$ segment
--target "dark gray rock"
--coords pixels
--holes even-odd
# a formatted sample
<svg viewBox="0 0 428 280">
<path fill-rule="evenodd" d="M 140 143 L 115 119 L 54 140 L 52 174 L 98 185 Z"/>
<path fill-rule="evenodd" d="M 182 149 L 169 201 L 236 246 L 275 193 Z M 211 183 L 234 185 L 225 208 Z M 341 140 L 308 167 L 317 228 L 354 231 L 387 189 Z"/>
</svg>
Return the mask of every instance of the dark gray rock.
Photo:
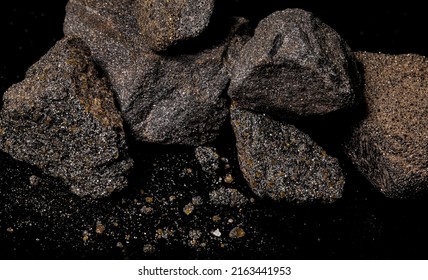
<svg viewBox="0 0 428 280">
<path fill-rule="evenodd" d="M 428 158 L 427 151 L 428 125 L 426 121 L 428 117 L 428 59 L 422 56 L 410 54 L 404 55 L 392 55 L 369 53 L 355 53 L 364 70 L 364 92 L 366 112 L 364 116 L 356 123 L 344 145 L 346 152 L 354 164 L 363 175 L 387 197 L 398 198 L 410 197 L 427 191 L 428 181 Z"/>
<path fill-rule="evenodd" d="M 275 200 L 283 200 L 296 203 L 323 202 L 331 203 L 341 197 L 345 181 L 344 176 L 337 159 L 330 156 L 307 135 L 291 125 L 274 120 L 265 115 L 244 110 L 232 105 L 231 110 L 231 119 L 236 138 L 239 163 L 244 176 L 254 193 L 261 197 L 269 197 Z"/>
<path fill-rule="evenodd" d="M 195 156 L 202 168 L 202 170 L 209 174 L 213 175 L 217 174 L 220 168 L 220 157 L 215 148 L 211 147 L 204 147 L 203 146 L 195 148 Z"/>
<path fill-rule="evenodd" d="M 122 99 L 122 104 L 128 103 L 122 108 L 126 118 L 137 138 L 142 141 L 166 144 L 182 144 L 196 146 L 204 145 L 211 142 L 217 138 L 220 129 L 225 122 L 228 114 L 227 101 L 223 93 L 227 86 L 229 79 L 226 68 L 222 65 L 222 58 L 225 51 L 224 47 L 220 46 L 199 54 L 174 57 L 163 57 L 150 53 L 141 53 L 137 59 L 134 75 L 134 88 L 130 88 L 132 95 L 127 99 Z"/>
<path fill-rule="evenodd" d="M 113 4 L 106 4 L 100 0 L 73 0 L 68 3 L 64 30 L 65 34 L 83 38 L 90 47 L 97 62 L 106 73 L 117 96 L 125 120 L 136 138 L 141 141 L 168 144 L 180 144 L 200 146 L 215 140 L 228 114 L 224 92 L 229 81 L 228 48 L 230 44 L 239 45 L 235 35 L 245 29 L 240 27 L 248 23 L 240 19 L 228 20 L 226 31 L 222 40 L 208 49 L 175 56 L 162 56 L 154 53 L 143 44 L 138 32 L 137 22 L 131 15 L 121 12 L 133 4 L 133 0 L 126 0 Z"/>
<path fill-rule="evenodd" d="M 274 114 L 280 118 L 323 115 L 336 111 L 351 108 L 356 101 L 356 94 L 359 84 L 359 77 L 354 57 L 346 43 L 334 30 L 322 22 L 311 13 L 298 9 L 287 9 L 287 10 L 275 12 L 260 22 L 255 31 L 254 37 L 248 41 L 241 51 L 240 56 L 235 64 L 229 92 L 230 96 L 243 108 Z"/>
<path fill-rule="evenodd" d="M 135 0 L 135 8 L 137 17 L 141 31 L 141 34 L 148 46 L 155 51 L 164 51 L 178 43 L 197 37 L 205 30 L 209 23 L 213 12 L 215 0 L 172 0 L 168 1 L 146 0 Z"/>
<path fill-rule="evenodd" d="M 34 165 L 47 174 L 62 179 L 71 186 L 71 191 L 80 196 L 102 197 L 121 189 L 127 185 L 126 175 L 132 166 L 132 162 L 127 156 L 127 147 L 121 117 L 115 105 L 113 93 L 109 89 L 104 78 L 100 77 L 92 60 L 90 50 L 79 38 L 65 38 L 60 41 L 44 56 L 28 70 L 24 81 L 14 85 L 4 94 L 2 110 L 0 116 L 0 149 L 8 153 L 16 159 Z"/>
</svg>

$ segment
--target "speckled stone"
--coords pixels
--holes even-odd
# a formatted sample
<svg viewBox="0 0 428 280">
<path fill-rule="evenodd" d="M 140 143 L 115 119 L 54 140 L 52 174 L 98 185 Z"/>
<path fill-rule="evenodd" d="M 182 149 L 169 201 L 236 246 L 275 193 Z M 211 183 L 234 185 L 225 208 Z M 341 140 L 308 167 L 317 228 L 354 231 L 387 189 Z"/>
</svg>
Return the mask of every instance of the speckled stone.
<svg viewBox="0 0 428 280">
<path fill-rule="evenodd" d="M 245 178 L 255 194 L 261 197 L 268 197 L 277 201 L 281 200 L 296 203 L 322 202 L 331 203 L 341 197 L 345 181 L 344 175 L 337 159 L 330 156 L 307 135 L 294 126 L 274 120 L 268 116 L 244 110 L 232 105 L 231 110 L 231 121 L 236 136 L 239 164 Z"/>
<path fill-rule="evenodd" d="M 248 203 L 249 199 L 238 190 L 233 188 L 229 188 L 221 187 L 219 188 L 214 190 L 209 193 L 210 201 L 215 205 L 224 205 L 232 207 L 240 207 Z"/>
<path fill-rule="evenodd" d="M 216 148 L 212 147 L 206 147 L 202 146 L 200 147 L 196 147 L 195 150 L 195 156 L 198 161 L 200 164 L 203 171 L 209 174 L 215 175 L 219 170 L 220 168 L 220 157 L 218 153 L 217 152 Z"/>
<path fill-rule="evenodd" d="M 347 153 L 353 163 L 364 176 L 385 195 L 392 198 L 401 198 L 410 197 L 428 190 L 428 157 L 427 153 L 428 125 L 426 121 L 428 117 L 428 58 L 412 54 L 394 55 L 367 53 L 355 53 L 364 70 L 364 80 L 365 114 L 354 126 L 351 133 L 344 146 Z"/>
<path fill-rule="evenodd" d="M 171 0 L 167 1 L 147 0 L 135 0 L 135 9 L 141 32 L 141 35 L 144 39 L 147 45 L 154 51 L 164 51 L 180 42 L 187 41 L 200 35 L 205 30 L 209 23 L 214 9 L 215 0 Z"/>
<path fill-rule="evenodd" d="M 232 78 L 228 94 L 243 108 L 276 115 L 281 118 L 293 118 L 327 114 L 340 110 L 352 108 L 356 102 L 360 78 L 353 55 L 345 41 L 330 27 L 317 18 L 312 13 L 297 9 L 289 9 L 273 13 L 261 21 L 257 27 L 254 36 L 245 44 L 234 66 Z"/>
<path fill-rule="evenodd" d="M 0 116 L 0 149 L 8 153 L 16 159 L 33 165 L 49 175 L 63 179 L 71 187 L 71 191 L 80 196 L 89 196 L 95 198 L 109 195 L 113 191 L 123 189 L 127 184 L 126 176 L 133 163 L 127 156 L 127 149 L 121 116 L 115 105 L 113 94 L 109 89 L 104 78 L 99 75 L 92 60 L 89 48 L 79 39 L 67 37 L 60 41 L 44 56 L 27 71 L 25 80 L 12 86 L 4 95 L 3 106 Z"/>
<path fill-rule="evenodd" d="M 158 55 L 147 48 L 138 34 L 138 25 L 131 12 L 123 13 L 133 4 L 133 0 L 124 0 L 114 4 L 106 4 L 100 0 L 72 0 L 68 3 L 64 29 L 65 34 L 81 37 L 90 47 L 98 65 L 105 71 L 119 102 L 124 119 L 136 139 L 146 142 L 169 144 L 181 144 L 195 146 L 200 146 L 211 142 L 217 138 L 220 129 L 225 122 L 228 114 L 227 101 L 224 93 L 230 79 L 228 58 L 230 45 L 238 46 L 241 41 L 236 39 L 235 34 L 245 29 L 239 27 L 248 23 L 241 19 L 231 19 L 225 21 L 224 35 L 220 41 L 206 49 L 190 53 L 173 56 Z"/>
</svg>

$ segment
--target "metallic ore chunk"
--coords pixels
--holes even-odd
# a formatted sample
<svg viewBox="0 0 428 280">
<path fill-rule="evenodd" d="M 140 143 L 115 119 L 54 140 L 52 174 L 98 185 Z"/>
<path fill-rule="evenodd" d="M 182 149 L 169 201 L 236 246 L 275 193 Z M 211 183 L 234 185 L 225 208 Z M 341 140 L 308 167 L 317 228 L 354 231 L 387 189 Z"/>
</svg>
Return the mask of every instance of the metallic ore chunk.
<svg viewBox="0 0 428 280">
<path fill-rule="evenodd" d="M 121 117 L 115 106 L 113 94 L 109 89 L 104 79 L 99 76 L 93 63 L 90 51 L 80 39 L 67 37 L 60 41 L 44 56 L 28 70 L 25 80 L 12 86 L 4 95 L 4 103 L 0 117 L 0 148 L 18 160 L 26 162 L 36 166 L 49 175 L 61 178 L 71 185 L 71 191 L 80 196 L 90 196 L 95 198 L 108 195 L 115 190 L 119 190 L 127 185 L 126 176 L 133 163 L 126 155 L 127 151 Z"/>
<path fill-rule="evenodd" d="M 428 159 L 427 154 L 428 140 L 428 127 L 426 122 L 428 115 L 428 58 L 414 54 L 392 55 L 369 53 L 356 53 L 356 57 L 361 63 L 364 69 L 364 79 L 365 115 L 355 124 L 349 137 L 344 146 L 347 153 L 353 163 L 365 177 L 385 195 L 392 198 L 401 198 L 410 197 L 427 190 L 428 182 Z"/>
<path fill-rule="evenodd" d="M 229 94 L 239 105 L 244 108 L 276 115 L 281 118 L 320 115 L 352 107 L 356 100 L 356 92 L 360 83 L 354 57 L 346 43 L 335 31 L 308 12 L 298 9 L 289 9 L 276 12 L 261 21 L 255 31 L 255 35 L 244 46 L 234 67 Z"/>
<path fill-rule="evenodd" d="M 306 203 L 317 201 L 330 203 L 341 197 L 345 180 L 337 159 L 327 155 L 325 151 L 314 142 L 310 137 L 293 126 L 274 120 L 267 116 L 240 109 L 232 105 L 231 112 L 231 119 L 237 142 L 238 156 L 241 170 L 245 178 L 254 192 L 261 197 L 269 197 L 275 200 L 284 200 L 299 203 Z"/>
</svg>

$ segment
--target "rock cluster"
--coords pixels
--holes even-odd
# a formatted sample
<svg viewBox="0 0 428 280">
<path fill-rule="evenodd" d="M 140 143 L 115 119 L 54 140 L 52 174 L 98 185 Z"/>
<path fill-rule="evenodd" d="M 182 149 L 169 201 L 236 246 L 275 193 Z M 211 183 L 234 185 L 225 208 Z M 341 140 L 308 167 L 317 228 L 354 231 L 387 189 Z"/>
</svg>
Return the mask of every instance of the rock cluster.
<svg viewBox="0 0 428 280">
<path fill-rule="evenodd" d="M 192 146 L 203 171 L 214 178 L 219 176 L 220 158 L 215 148 L 229 126 L 233 127 L 240 170 L 252 191 L 259 197 L 300 204 L 313 202 L 332 203 L 342 196 L 346 175 L 342 164 L 311 137 L 311 133 L 299 128 L 299 121 L 310 122 L 315 118 L 326 120 L 347 112 L 355 117 L 343 142 L 343 150 L 357 168 L 372 184 L 389 197 L 407 197 L 426 191 L 428 175 L 426 150 L 428 131 L 423 121 L 428 111 L 426 93 L 427 59 L 416 55 L 393 56 L 380 54 L 354 53 L 338 33 L 311 13 L 300 9 L 288 9 L 271 13 L 253 30 L 247 20 L 235 17 L 213 22 L 217 1 L 167 1 L 125 0 L 109 3 L 99 0 L 70 0 L 67 5 L 64 32 L 65 36 L 38 62 L 28 70 L 25 80 L 13 86 L 5 93 L 0 118 L 0 149 L 16 159 L 33 165 L 45 174 L 62 179 L 76 195 L 98 198 L 125 188 L 135 155 L 127 149 L 126 140 L 152 144 Z M 234 177 L 229 172 L 225 178 L 215 181 L 231 185 L 209 193 L 215 204 L 239 205 L 247 203 L 245 197 L 233 187 Z M 193 169 L 185 169 L 183 177 L 193 175 Z M 228 137 L 226 145 L 233 145 L 233 140 Z"/>
</svg>

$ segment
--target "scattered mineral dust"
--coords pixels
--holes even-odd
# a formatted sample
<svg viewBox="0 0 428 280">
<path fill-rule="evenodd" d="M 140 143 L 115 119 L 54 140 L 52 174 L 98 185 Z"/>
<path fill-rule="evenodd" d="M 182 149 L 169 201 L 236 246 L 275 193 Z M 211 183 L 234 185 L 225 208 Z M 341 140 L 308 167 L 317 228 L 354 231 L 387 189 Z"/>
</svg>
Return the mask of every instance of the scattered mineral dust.
<svg viewBox="0 0 428 280">
<path fill-rule="evenodd" d="M 155 253 L 156 249 L 153 245 L 149 244 L 145 244 L 143 247 L 143 252 L 147 254 L 151 254 Z"/>
<path fill-rule="evenodd" d="M 153 208 L 151 207 L 143 206 L 140 211 L 142 211 L 140 212 L 146 215 L 149 215 L 153 213 Z"/>
<path fill-rule="evenodd" d="M 203 203 L 203 201 L 201 196 L 195 196 L 197 197 L 193 197 L 192 200 L 192 204 L 196 206 L 204 204 Z"/>
</svg>

